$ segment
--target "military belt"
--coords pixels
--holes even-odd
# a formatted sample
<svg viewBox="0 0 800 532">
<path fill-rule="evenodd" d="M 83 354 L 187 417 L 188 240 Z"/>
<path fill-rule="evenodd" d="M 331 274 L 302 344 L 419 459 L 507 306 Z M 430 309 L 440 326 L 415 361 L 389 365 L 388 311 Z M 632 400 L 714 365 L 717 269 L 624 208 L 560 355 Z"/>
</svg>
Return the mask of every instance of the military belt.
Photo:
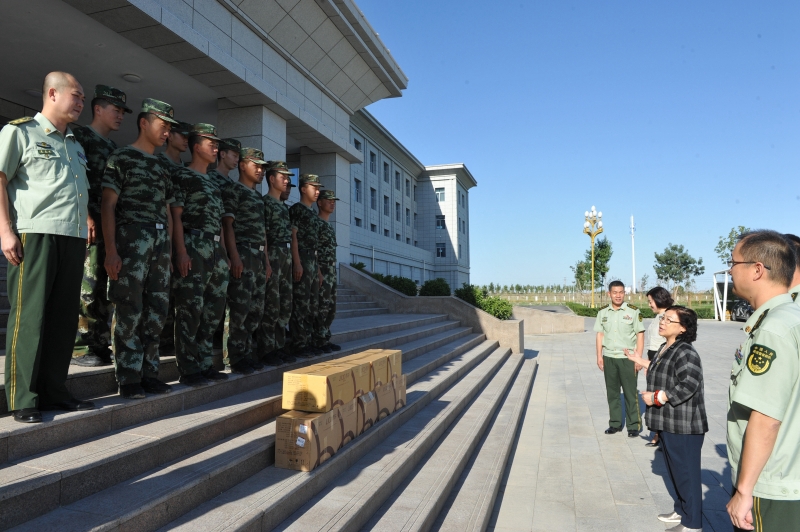
<svg viewBox="0 0 800 532">
<path fill-rule="evenodd" d="M 185 231 L 192 235 L 199 236 L 202 238 L 213 240 L 216 242 L 220 242 L 220 235 L 214 233 L 206 232 L 194 229 L 186 229 Z"/>
<path fill-rule="evenodd" d="M 265 250 L 265 246 L 261 245 L 262 246 L 252 246 L 248 244 L 243 243 L 241 244 L 237 244 L 237 247 L 240 246 L 249 250 L 255 253 L 259 252 L 263 252 Z"/>
<path fill-rule="evenodd" d="M 314 250 L 301 250 L 303 249 L 299 250 L 299 254 L 301 257 L 312 258 L 316 258 L 316 251 Z"/>
<path fill-rule="evenodd" d="M 163 223 L 153 222 L 137 223 L 121 224 L 127 226 L 133 226 L 150 228 L 154 228 L 158 230 L 162 230 L 166 229 L 166 224 Z"/>
<path fill-rule="evenodd" d="M 275 248 L 291 248 L 291 244 L 290 242 L 282 243 L 284 242 L 279 243 L 275 242 L 268 242 L 268 245 L 270 249 Z"/>
</svg>

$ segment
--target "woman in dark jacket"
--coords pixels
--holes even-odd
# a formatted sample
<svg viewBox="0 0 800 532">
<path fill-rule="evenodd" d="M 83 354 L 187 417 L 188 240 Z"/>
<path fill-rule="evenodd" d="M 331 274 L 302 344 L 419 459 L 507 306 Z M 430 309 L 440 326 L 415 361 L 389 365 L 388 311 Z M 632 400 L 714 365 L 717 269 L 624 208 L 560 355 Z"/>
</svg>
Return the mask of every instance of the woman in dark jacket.
<svg viewBox="0 0 800 532">
<path fill-rule="evenodd" d="M 659 334 L 667 340 L 653 359 L 649 361 L 625 352 L 638 366 L 647 367 L 647 391 L 641 393 L 644 402 L 648 405 L 645 420 L 650 429 L 659 433 L 667 468 L 677 494 L 673 513 L 658 515 L 660 521 L 679 524 L 667 530 L 675 532 L 701 530 L 702 524 L 701 451 L 708 425 L 705 408 L 702 364 L 699 356 L 692 344 L 696 339 L 697 327 L 697 316 L 693 310 L 680 306 L 669 306 L 661 317 Z"/>
</svg>

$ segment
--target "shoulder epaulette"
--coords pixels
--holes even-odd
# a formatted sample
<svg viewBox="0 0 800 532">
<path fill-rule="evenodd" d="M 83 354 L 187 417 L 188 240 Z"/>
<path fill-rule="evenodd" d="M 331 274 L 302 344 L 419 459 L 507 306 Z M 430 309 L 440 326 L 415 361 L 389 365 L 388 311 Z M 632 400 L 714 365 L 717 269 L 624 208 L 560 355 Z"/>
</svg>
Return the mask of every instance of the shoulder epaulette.
<svg viewBox="0 0 800 532">
<path fill-rule="evenodd" d="M 605 309 L 609 307 L 609 304 L 607 304 L 603 306 L 598 309 L 598 311 Z"/>
<path fill-rule="evenodd" d="M 628 306 L 630 308 L 634 310 L 639 310 L 638 307 L 635 306 L 629 303 Z"/>
<path fill-rule="evenodd" d="M 32 117 L 26 117 L 28 116 L 20 118 L 8 122 L 9 125 L 14 125 L 14 126 L 18 125 L 34 120 L 34 118 Z"/>
</svg>

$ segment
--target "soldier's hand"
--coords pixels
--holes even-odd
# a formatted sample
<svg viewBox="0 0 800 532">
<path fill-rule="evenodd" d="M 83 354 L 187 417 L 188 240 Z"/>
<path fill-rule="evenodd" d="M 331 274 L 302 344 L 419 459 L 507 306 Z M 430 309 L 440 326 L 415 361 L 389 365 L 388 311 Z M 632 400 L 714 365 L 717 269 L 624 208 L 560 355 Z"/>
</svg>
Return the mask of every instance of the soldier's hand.
<svg viewBox="0 0 800 532">
<path fill-rule="evenodd" d="M 23 250 L 22 245 L 17 235 L 10 231 L 8 234 L 2 237 L 0 245 L 5 256 L 10 264 L 17 266 L 21 263 L 23 256 Z"/>
<path fill-rule="evenodd" d="M 272 270 L 270 262 L 267 259 L 266 264 L 266 279 L 268 279 L 270 278 L 272 274 Z"/>
<path fill-rule="evenodd" d="M 602 358 L 603 357 L 598 357 L 597 362 L 598 368 L 599 366 L 600 371 L 604 371 L 604 362 Z"/>
<path fill-rule="evenodd" d="M 303 273 L 303 269 L 301 264 L 293 262 L 292 271 L 293 269 L 293 278 L 295 282 L 299 282 L 301 280 Z"/>
<path fill-rule="evenodd" d="M 110 279 L 115 281 L 118 280 L 118 274 L 121 269 L 122 263 L 121 259 L 117 253 L 110 255 L 107 254 L 104 265 L 107 273 Z"/>
<path fill-rule="evenodd" d="M 87 239 L 87 244 L 91 244 L 95 243 L 96 239 L 96 225 L 94 219 L 89 215 L 87 215 L 87 230 L 88 234 Z"/>
<path fill-rule="evenodd" d="M 736 491 L 726 507 L 728 513 L 732 523 L 736 527 L 743 530 L 754 530 L 752 513 L 753 503 L 753 495 L 746 495 L 739 491 Z"/>
<path fill-rule="evenodd" d="M 177 264 L 179 274 L 183 277 L 186 277 L 191 269 L 191 259 L 185 251 L 182 253 L 178 253 L 176 257 L 176 266 Z"/>
<path fill-rule="evenodd" d="M 324 280 L 324 278 L 321 272 L 320 271 L 318 275 L 319 279 L 319 284 L 320 288 L 322 287 Z"/>
<path fill-rule="evenodd" d="M 240 257 L 238 255 L 230 259 L 230 271 L 234 278 L 240 278 L 243 270 L 243 264 Z"/>
</svg>

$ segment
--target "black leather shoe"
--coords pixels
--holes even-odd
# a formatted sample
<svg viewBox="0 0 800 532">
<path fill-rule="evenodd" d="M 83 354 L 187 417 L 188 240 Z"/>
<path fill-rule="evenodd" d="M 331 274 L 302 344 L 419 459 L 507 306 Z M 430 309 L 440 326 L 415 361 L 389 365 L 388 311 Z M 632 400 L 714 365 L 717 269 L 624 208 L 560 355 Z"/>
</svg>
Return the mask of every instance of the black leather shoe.
<svg viewBox="0 0 800 532">
<path fill-rule="evenodd" d="M 611 435 L 621 431 L 621 429 L 619 428 L 609 427 L 609 428 L 605 430 L 605 434 Z"/>
<path fill-rule="evenodd" d="M 179 382 L 186 385 L 194 387 L 208 385 L 209 383 L 203 375 L 199 373 L 187 375 L 179 377 Z"/>
<path fill-rule="evenodd" d="M 640 432 L 639 430 L 628 430 L 628 437 L 631 438 L 638 437 Z"/>
<path fill-rule="evenodd" d="M 129 384 L 124 384 L 119 386 L 119 394 L 122 398 L 129 399 L 144 399 L 146 396 L 145 391 L 143 387 L 140 383 L 131 383 Z"/>
<path fill-rule="evenodd" d="M 24 408 L 13 412 L 13 416 L 15 421 L 25 423 L 38 423 L 42 422 L 42 416 L 38 409 L 34 408 Z"/>
<path fill-rule="evenodd" d="M 311 347 L 307 348 L 313 353 L 313 356 L 319 356 L 325 354 L 325 351 L 320 348 L 316 347 Z"/>
<path fill-rule="evenodd" d="M 326 345 L 333 351 L 339 351 L 341 350 L 341 346 L 337 345 L 338 344 L 330 343 L 330 342 Z"/>
<path fill-rule="evenodd" d="M 106 358 L 93 354 L 89 354 L 77 357 L 73 357 L 70 362 L 71 365 L 74 365 L 86 367 L 94 367 L 107 366 L 112 364 L 111 360 L 110 355 Z"/>
<path fill-rule="evenodd" d="M 259 371 L 263 369 L 264 369 L 265 365 L 259 360 L 254 361 L 252 360 L 248 360 L 248 362 L 252 368 L 254 370 Z"/>
<path fill-rule="evenodd" d="M 297 361 L 297 358 L 290 354 L 284 354 L 281 356 L 281 360 L 282 364 L 287 364 L 292 363 Z"/>
<path fill-rule="evenodd" d="M 325 353 L 327 354 L 332 352 L 333 351 L 331 347 L 327 344 L 320 347 L 318 348 L 320 349 Z"/>
<path fill-rule="evenodd" d="M 245 360 L 241 360 L 238 362 L 230 365 L 230 371 L 233 373 L 247 375 L 252 374 L 254 371 L 250 364 Z"/>
<path fill-rule="evenodd" d="M 271 352 L 272 353 L 267 354 L 265 358 L 263 359 L 265 364 L 268 366 L 273 366 L 277 367 L 283 364 L 283 360 L 277 355 L 275 351 Z"/>
<path fill-rule="evenodd" d="M 48 405 L 40 405 L 39 410 L 45 410 L 70 411 L 86 411 L 95 409 L 94 403 L 90 401 L 84 401 L 71 398 L 65 401 Z"/>
<path fill-rule="evenodd" d="M 171 386 L 161 381 L 156 378 L 150 377 L 144 377 L 141 381 L 141 386 L 144 391 L 148 393 L 155 394 L 163 394 L 171 392 L 172 390 Z"/>
<path fill-rule="evenodd" d="M 208 369 L 201 372 L 201 375 L 206 379 L 210 381 L 222 381 L 228 379 L 228 375 L 224 373 L 219 372 L 214 368 L 212 367 Z"/>
</svg>

